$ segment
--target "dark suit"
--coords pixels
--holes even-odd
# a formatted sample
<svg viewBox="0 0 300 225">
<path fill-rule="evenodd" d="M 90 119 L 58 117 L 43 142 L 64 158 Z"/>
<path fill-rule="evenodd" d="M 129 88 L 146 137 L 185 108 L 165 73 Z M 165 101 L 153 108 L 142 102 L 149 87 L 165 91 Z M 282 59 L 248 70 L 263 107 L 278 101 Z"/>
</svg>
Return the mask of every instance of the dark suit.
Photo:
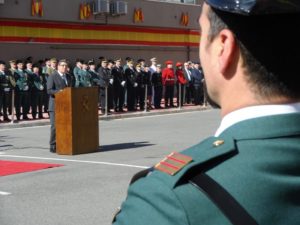
<svg viewBox="0 0 300 225">
<path fill-rule="evenodd" d="M 98 70 L 99 76 L 100 95 L 100 100 L 101 110 L 103 114 L 105 112 L 106 104 L 106 92 L 105 88 L 107 88 L 107 94 L 108 112 L 112 107 L 113 109 L 113 88 L 112 84 L 109 83 L 110 79 L 114 79 L 113 78 L 111 74 L 111 71 L 107 68 L 100 67 Z"/>
<path fill-rule="evenodd" d="M 51 75 L 50 75 L 47 81 L 47 92 L 50 96 L 49 101 L 49 107 L 50 123 L 51 127 L 50 140 L 50 150 L 55 150 L 56 148 L 56 137 L 55 118 L 55 94 L 65 88 L 65 87 L 72 86 L 72 79 L 70 75 L 66 74 L 67 84 L 65 82 L 61 75 L 56 71 Z"/>
<path fill-rule="evenodd" d="M 192 72 L 192 77 L 194 89 L 194 104 L 197 105 L 203 104 L 203 84 L 202 80 L 204 79 L 203 71 L 199 69 L 193 69 Z"/>
<path fill-rule="evenodd" d="M 122 86 L 121 82 L 125 81 L 124 72 L 122 67 L 114 67 L 112 70 L 112 74 L 114 81 L 113 86 L 114 100 L 114 104 L 115 110 L 123 111 L 124 100 L 125 94 L 125 90 L 124 86 Z"/>
<path fill-rule="evenodd" d="M 191 104 L 190 103 L 193 97 L 193 85 L 192 74 L 192 70 L 188 69 L 183 68 L 185 69 L 183 69 L 184 76 L 187 81 L 186 85 L 185 86 L 185 100 L 187 104 Z"/>
</svg>

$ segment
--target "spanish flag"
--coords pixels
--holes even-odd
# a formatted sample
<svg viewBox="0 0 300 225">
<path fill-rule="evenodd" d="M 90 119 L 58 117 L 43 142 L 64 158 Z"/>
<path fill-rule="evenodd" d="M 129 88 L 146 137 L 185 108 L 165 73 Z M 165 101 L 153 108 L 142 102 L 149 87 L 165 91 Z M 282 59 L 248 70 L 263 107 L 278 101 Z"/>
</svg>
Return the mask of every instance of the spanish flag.
<svg viewBox="0 0 300 225">
<path fill-rule="evenodd" d="M 133 18 L 134 22 L 134 23 L 143 22 L 144 20 L 144 16 L 143 12 L 141 8 L 137 9 L 135 7 L 134 12 L 134 20 Z"/>
<path fill-rule="evenodd" d="M 188 13 L 182 13 L 181 17 L 180 24 L 184 26 L 187 26 L 189 22 L 189 18 Z"/>
<path fill-rule="evenodd" d="M 39 15 L 41 18 L 43 15 L 43 9 L 42 0 L 32 0 L 31 3 L 31 14 L 32 16 Z"/>
<path fill-rule="evenodd" d="M 90 4 L 86 3 L 81 3 L 80 6 L 80 20 L 82 20 L 90 18 L 91 14 L 92 16 L 91 12 L 91 8 Z"/>
<path fill-rule="evenodd" d="M 79 9 L 80 11 L 79 15 L 81 21 L 82 20 L 84 19 L 84 5 L 85 4 L 81 3 Z"/>
<path fill-rule="evenodd" d="M 144 16 L 143 12 L 141 8 L 139 8 L 139 20 L 140 22 L 144 22 Z"/>
</svg>

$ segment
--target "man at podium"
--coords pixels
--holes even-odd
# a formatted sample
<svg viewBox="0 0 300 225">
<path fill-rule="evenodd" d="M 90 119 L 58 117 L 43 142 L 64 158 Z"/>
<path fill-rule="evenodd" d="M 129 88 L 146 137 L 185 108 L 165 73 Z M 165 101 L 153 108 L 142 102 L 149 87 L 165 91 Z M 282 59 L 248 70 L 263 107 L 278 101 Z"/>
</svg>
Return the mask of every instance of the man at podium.
<svg viewBox="0 0 300 225">
<path fill-rule="evenodd" d="M 72 83 L 72 79 L 70 75 L 68 74 L 67 73 L 68 65 L 67 60 L 63 59 L 58 62 L 58 66 L 56 71 L 54 71 L 54 73 L 50 75 L 47 81 L 47 92 L 50 96 L 49 100 L 49 104 L 50 126 L 50 152 L 55 153 L 56 151 L 56 137 L 55 116 L 55 94 L 60 91 L 67 87 L 70 87 Z"/>
</svg>

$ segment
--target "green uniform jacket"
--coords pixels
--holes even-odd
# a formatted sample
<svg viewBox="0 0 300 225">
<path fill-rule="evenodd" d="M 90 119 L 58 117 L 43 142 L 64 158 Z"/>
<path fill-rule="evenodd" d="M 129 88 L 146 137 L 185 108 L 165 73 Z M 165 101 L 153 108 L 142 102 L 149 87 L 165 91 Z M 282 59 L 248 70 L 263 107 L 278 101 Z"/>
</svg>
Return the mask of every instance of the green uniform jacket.
<svg viewBox="0 0 300 225">
<path fill-rule="evenodd" d="M 114 225 L 226 225 L 231 223 L 205 194 L 188 182 L 188 175 L 192 172 L 205 173 L 225 188 L 247 211 L 260 225 L 300 225 L 300 113 L 264 117 L 242 121 L 225 130 L 219 137 L 211 137 L 181 153 L 192 157 L 193 161 L 173 176 L 156 170 L 147 176 L 138 180 L 129 187 L 127 199 L 122 205 L 120 212 L 117 216 Z M 213 144 L 219 139 L 225 142 L 217 146 Z"/>
</svg>

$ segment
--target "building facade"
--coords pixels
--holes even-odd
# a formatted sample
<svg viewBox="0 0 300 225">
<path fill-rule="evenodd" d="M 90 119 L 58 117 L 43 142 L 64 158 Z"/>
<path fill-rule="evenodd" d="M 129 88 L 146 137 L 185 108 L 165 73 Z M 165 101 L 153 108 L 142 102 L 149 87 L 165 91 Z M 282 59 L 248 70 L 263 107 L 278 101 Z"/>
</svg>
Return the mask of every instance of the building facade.
<svg viewBox="0 0 300 225">
<path fill-rule="evenodd" d="M 136 0 L 119 1 L 111 0 L 93 0 L 88 1 L 82 0 L 0 0 L 0 39 L 1 59 L 7 61 L 11 59 L 24 58 L 31 56 L 36 60 L 43 59 L 47 57 L 67 58 L 72 61 L 77 58 L 90 59 L 96 59 L 101 56 L 113 59 L 119 57 L 124 58 L 129 56 L 135 59 L 142 58 L 147 60 L 156 56 L 161 63 L 170 58 L 175 61 L 198 60 L 198 48 L 199 42 L 198 19 L 202 1 L 188 0 L 158 1 Z"/>
</svg>

